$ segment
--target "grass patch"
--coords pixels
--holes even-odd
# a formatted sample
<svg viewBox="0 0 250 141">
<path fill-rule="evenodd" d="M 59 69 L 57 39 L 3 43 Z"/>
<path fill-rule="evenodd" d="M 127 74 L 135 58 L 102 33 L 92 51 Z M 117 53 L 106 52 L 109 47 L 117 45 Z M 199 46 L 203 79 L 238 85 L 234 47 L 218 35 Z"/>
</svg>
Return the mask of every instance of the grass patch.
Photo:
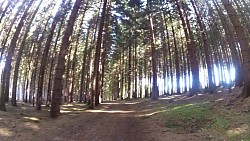
<svg viewBox="0 0 250 141">
<path fill-rule="evenodd" d="M 177 129 L 177 130 L 187 132 L 194 132 L 201 129 L 205 127 L 210 120 L 209 118 L 211 114 L 211 112 L 209 109 L 208 105 L 203 104 L 199 103 L 195 103 L 197 104 L 190 104 L 178 106 L 172 108 L 168 110 L 163 114 L 166 127 Z"/>
<path fill-rule="evenodd" d="M 165 111 L 161 108 L 157 109 L 164 111 L 161 115 L 166 127 L 171 128 L 174 132 L 181 133 L 185 133 L 202 132 L 211 137 L 211 139 L 228 139 L 229 141 L 233 141 L 237 140 L 242 141 L 250 141 L 250 113 L 240 113 L 234 110 L 214 110 L 210 103 L 193 103 L 195 104 L 180 105 L 176 105 L 172 107 L 166 108 Z"/>
<path fill-rule="evenodd" d="M 209 129 L 215 129 L 216 131 L 217 132 L 224 133 L 229 129 L 230 125 L 230 118 L 229 120 L 227 116 L 224 116 L 216 114 L 212 116 L 212 119 L 210 123 L 206 128 Z"/>
<path fill-rule="evenodd" d="M 166 111 L 163 115 L 164 123 L 165 121 L 165 126 L 169 128 L 172 128 L 179 131 L 180 132 L 189 133 L 196 132 L 199 130 L 212 130 L 225 134 L 228 129 L 229 129 L 230 125 L 230 120 L 227 116 L 218 114 L 213 112 L 210 107 L 212 106 L 208 103 L 194 103 L 196 104 L 179 105 L 167 110 Z"/>
</svg>

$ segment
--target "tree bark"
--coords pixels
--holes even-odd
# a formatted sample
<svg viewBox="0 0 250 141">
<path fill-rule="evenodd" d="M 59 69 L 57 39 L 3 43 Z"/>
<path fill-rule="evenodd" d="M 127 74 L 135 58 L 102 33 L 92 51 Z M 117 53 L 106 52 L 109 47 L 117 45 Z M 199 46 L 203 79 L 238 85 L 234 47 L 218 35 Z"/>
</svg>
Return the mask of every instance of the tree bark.
<svg viewBox="0 0 250 141">
<path fill-rule="evenodd" d="M 84 0 L 76 0 L 69 18 L 68 24 L 65 30 L 64 35 L 62 39 L 62 42 L 61 47 L 59 53 L 56 70 L 55 74 L 53 90 L 52 97 L 52 101 L 50 111 L 50 117 L 55 118 L 57 118 L 60 114 L 60 102 L 61 100 L 63 87 L 62 82 L 62 77 L 64 73 L 65 65 L 65 56 L 68 50 L 68 48 L 70 44 L 69 39 L 72 34 L 73 30 L 73 28 L 77 15 L 79 9 Z"/>
<path fill-rule="evenodd" d="M 7 11 L 11 4 L 11 0 L 9 0 L 5 8 L 1 14 L 0 20 L 0 24 Z"/>
<path fill-rule="evenodd" d="M 190 0 L 195 12 L 197 19 L 198 24 L 200 28 L 200 32 L 202 36 L 204 52 L 205 54 L 205 58 L 207 66 L 208 74 L 208 79 L 209 83 L 208 81 L 209 87 L 208 85 L 209 91 L 210 93 L 214 93 L 216 90 L 215 84 L 214 84 L 212 80 L 213 80 L 212 78 L 213 66 L 212 59 L 210 59 L 209 53 L 210 55 L 208 42 L 206 34 L 207 32 L 205 26 L 202 21 L 200 15 L 197 10 L 197 9 L 193 0 Z"/>
<path fill-rule="evenodd" d="M 91 94 L 90 104 L 89 108 L 92 109 L 94 108 L 94 96 L 95 98 L 95 106 L 98 106 L 99 104 L 99 94 L 98 92 L 99 86 L 98 82 L 99 84 L 99 66 L 101 50 L 102 36 L 104 24 L 106 14 L 107 0 L 104 0 L 103 5 L 101 16 L 101 20 L 99 26 L 98 36 L 97 41 L 95 52 L 94 66 L 93 77 L 92 87 Z"/>
<path fill-rule="evenodd" d="M 48 56 L 51 42 L 53 38 L 55 27 L 56 29 L 57 24 L 60 20 L 62 17 L 62 16 L 66 14 L 66 8 L 63 12 L 63 8 L 64 6 L 65 0 L 63 0 L 58 11 L 55 16 L 53 20 L 52 24 L 50 28 L 49 34 L 46 41 L 44 49 L 42 55 L 41 64 L 39 73 L 38 78 L 38 82 L 37 97 L 37 103 L 36 108 L 37 110 L 41 110 L 42 96 L 43 86 L 44 82 L 44 78 L 45 72 L 47 61 Z"/>
<path fill-rule="evenodd" d="M 158 100 L 159 94 L 157 83 L 157 59 L 155 47 L 155 38 L 153 24 L 151 13 L 149 13 L 148 16 L 149 21 L 150 25 L 150 33 L 151 39 L 150 37 L 151 43 L 151 50 L 152 66 L 153 78 L 153 82 L 152 95 L 151 96 L 152 100 Z"/>
<path fill-rule="evenodd" d="M 11 67 L 12 60 L 16 46 L 19 34 L 20 34 L 21 30 L 24 25 L 24 21 L 28 15 L 28 12 L 30 8 L 34 1 L 32 0 L 27 6 L 27 7 L 21 18 L 19 23 L 17 27 L 13 37 L 11 41 L 5 63 L 2 81 L 1 88 L 0 106 L 0 110 L 5 111 L 6 111 L 5 103 L 8 99 L 9 93 L 9 88 Z"/>
<path fill-rule="evenodd" d="M 16 103 L 16 92 L 17 84 L 19 69 L 20 63 L 22 59 L 23 49 L 24 51 L 25 45 L 29 31 L 30 31 L 31 25 L 36 15 L 43 0 L 41 0 L 35 11 L 34 11 L 32 16 L 27 27 L 25 31 L 21 45 L 19 49 L 19 50 L 15 64 L 14 74 L 13 78 L 13 82 L 12 97 L 12 104 L 13 106 L 17 106 Z M 31 44 L 33 44 L 32 42 Z"/>
<path fill-rule="evenodd" d="M 249 42 L 248 42 L 246 33 L 237 16 L 237 12 L 236 11 L 233 7 L 229 0 L 222 0 L 222 4 L 223 4 L 227 12 L 232 23 L 237 36 L 238 41 L 240 45 L 242 51 L 243 63 L 242 68 L 243 66 L 244 84 L 244 88 L 241 95 L 244 99 L 245 98 L 250 96 L 250 56 L 249 58 L 250 51 Z"/>
</svg>

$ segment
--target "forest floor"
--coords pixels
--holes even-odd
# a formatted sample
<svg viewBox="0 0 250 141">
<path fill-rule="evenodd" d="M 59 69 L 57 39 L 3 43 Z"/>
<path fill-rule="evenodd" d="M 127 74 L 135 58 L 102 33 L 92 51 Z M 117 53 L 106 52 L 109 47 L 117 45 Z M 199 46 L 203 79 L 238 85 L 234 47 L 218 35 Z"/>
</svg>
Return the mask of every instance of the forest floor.
<svg viewBox="0 0 250 141">
<path fill-rule="evenodd" d="M 87 110 L 85 105 L 77 103 L 70 105 L 63 105 L 61 108 L 62 115 L 57 119 L 53 119 L 49 118 L 48 108 L 44 107 L 42 111 L 37 111 L 30 105 L 19 102 L 18 107 L 14 107 L 7 105 L 8 112 L 0 112 L 0 141 L 192 141 L 209 141 L 207 140 L 220 141 L 228 140 L 237 141 L 245 141 L 250 140 L 250 99 L 241 100 L 236 98 L 242 89 L 236 87 L 231 94 L 218 90 L 218 94 L 199 94 L 192 97 L 187 97 L 187 95 L 179 95 L 163 97 L 156 101 L 152 101 L 149 99 L 137 99 L 121 101 L 113 101 L 105 102 L 93 110 Z"/>
</svg>

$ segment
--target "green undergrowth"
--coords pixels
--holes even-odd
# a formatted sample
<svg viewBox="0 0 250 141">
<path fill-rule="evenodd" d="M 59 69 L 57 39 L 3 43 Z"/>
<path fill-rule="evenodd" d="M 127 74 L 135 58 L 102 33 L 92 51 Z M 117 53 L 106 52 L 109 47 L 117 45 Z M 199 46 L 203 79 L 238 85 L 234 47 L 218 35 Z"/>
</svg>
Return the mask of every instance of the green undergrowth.
<svg viewBox="0 0 250 141">
<path fill-rule="evenodd" d="M 235 140 L 250 141 L 250 129 L 249 124 L 250 114 L 238 114 L 234 111 L 220 112 L 220 110 L 212 110 L 214 109 L 211 103 L 207 102 L 199 103 L 181 105 L 175 105 L 170 108 L 166 108 L 162 114 L 162 118 L 166 127 L 171 128 L 174 132 L 183 133 L 187 133 L 202 132 L 206 134 L 213 139 L 221 138 L 225 138 L 229 140 Z"/>
<path fill-rule="evenodd" d="M 165 111 L 163 115 L 164 122 L 166 127 L 175 129 L 179 131 L 180 132 L 194 132 L 205 127 L 205 126 L 210 120 L 209 118 L 211 114 L 211 112 L 208 107 L 203 104 L 188 104 L 186 105 L 182 105 L 176 106 Z"/>
</svg>

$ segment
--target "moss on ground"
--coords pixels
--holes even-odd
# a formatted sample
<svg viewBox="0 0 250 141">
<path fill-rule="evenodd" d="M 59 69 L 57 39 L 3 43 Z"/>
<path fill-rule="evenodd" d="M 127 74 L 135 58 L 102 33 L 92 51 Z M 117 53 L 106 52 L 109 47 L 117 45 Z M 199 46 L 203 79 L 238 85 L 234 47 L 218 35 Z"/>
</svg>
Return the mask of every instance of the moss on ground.
<svg viewBox="0 0 250 141">
<path fill-rule="evenodd" d="M 208 108 L 202 104 L 186 104 L 188 105 L 183 105 L 177 106 L 167 110 L 166 111 L 163 115 L 164 120 L 166 127 L 171 128 L 173 128 L 178 130 L 181 132 L 194 132 L 201 129 L 201 128 L 205 127 L 205 126 L 209 120 L 209 117 L 210 113 L 209 108 Z"/>
<path fill-rule="evenodd" d="M 235 140 L 250 141 L 250 118 L 250 113 L 246 114 L 238 114 L 234 111 L 221 112 L 219 109 L 215 111 L 210 103 L 193 103 L 195 104 L 177 105 L 173 107 L 168 108 L 163 112 L 162 117 L 166 127 L 172 129 L 177 132 L 184 133 L 189 133 L 196 132 L 200 131 L 211 136 L 216 139 L 218 137 L 226 138 L 229 140 Z"/>
</svg>

